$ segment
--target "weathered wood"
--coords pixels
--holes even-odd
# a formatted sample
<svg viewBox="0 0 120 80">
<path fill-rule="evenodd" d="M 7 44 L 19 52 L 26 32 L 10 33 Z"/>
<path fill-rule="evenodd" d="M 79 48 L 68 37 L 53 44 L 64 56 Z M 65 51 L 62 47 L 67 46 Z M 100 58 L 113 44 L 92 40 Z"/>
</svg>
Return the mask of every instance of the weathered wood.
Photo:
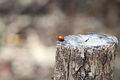
<svg viewBox="0 0 120 80">
<path fill-rule="evenodd" d="M 114 61 L 115 59 L 116 50 L 118 42 L 117 38 L 113 36 L 98 34 L 93 33 L 89 33 L 85 34 L 75 35 L 66 36 L 64 41 L 57 41 L 56 61 L 56 63 L 54 73 L 54 80 L 113 80 Z"/>
</svg>

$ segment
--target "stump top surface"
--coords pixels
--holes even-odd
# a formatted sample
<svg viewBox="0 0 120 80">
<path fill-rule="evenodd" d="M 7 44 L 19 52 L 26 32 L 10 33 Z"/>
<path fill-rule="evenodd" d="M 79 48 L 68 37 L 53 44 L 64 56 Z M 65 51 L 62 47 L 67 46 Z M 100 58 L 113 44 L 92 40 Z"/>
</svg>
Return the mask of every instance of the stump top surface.
<svg viewBox="0 0 120 80">
<path fill-rule="evenodd" d="M 91 33 L 87 33 L 85 34 L 72 35 L 66 36 L 64 37 L 64 41 L 57 41 L 57 43 L 63 45 L 68 46 L 79 47 L 83 46 L 81 47 L 94 47 L 108 45 L 114 44 L 119 42 L 118 41 L 116 37 L 108 35 L 101 34 Z"/>
</svg>

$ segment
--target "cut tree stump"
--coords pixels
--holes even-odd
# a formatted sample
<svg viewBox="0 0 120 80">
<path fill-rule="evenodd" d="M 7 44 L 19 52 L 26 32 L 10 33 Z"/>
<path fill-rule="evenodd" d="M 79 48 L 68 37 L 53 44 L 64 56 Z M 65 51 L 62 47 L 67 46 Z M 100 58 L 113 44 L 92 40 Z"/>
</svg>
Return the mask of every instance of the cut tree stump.
<svg viewBox="0 0 120 80">
<path fill-rule="evenodd" d="M 113 80 L 113 76 L 114 64 L 115 58 L 118 42 L 117 38 L 113 36 L 101 34 L 91 33 L 85 33 L 87 34 L 72 35 L 66 36 L 64 39 L 64 41 L 57 41 L 56 61 L 56 63 L 54 73 L 54 80 Z"/>
</svg>

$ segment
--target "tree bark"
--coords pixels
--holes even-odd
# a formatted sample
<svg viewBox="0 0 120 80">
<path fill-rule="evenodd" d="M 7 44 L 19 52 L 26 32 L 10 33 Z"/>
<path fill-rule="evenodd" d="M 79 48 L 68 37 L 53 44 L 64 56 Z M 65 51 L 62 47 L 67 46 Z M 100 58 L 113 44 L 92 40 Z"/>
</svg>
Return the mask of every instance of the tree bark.
<svg viewBox="0 0 120 80">
<path fill-rule="evenodd" d="M 92 33 L 86 33 L 88 34 L 84 34 L 76 35 L 66 36 L 64 41 L 57 41 L 56 61 L 56 63 L 54 73 L 54 80 L 113 80 L 114 61 L 115 59 L 116 51 L 118 42 L 116 37 L 112 36 L 105 35 Z M 99 43 L 97 43 L 93 40 L 97 40 Z M 105 41 L 102 43 L 100 43 L 103 39 Z M 93 42 L 91 45 L 91 41 Z M 87 37 L 88 39 L 84 38 Z"/>
</svg>

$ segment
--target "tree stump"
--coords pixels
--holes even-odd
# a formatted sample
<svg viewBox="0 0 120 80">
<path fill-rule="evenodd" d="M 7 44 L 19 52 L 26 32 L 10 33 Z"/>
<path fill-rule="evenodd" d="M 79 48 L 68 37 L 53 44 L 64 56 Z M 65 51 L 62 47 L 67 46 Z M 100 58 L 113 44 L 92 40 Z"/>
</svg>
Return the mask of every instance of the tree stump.
<svg viewBox="0 0 120 80">
<path fill-rule="evenodd" d="M 64 41 L 57 41 L 56 61 L 56 63 L 54 73 L 54 80 L 113 80 L 114 60 L 115 62 L 116 48 L 117 50 L 118 41 L 116 37 L 108 35 L 92 33 L 85 33 L 87 34 L 72 35 L 66 36 L 64 39 Z"/>
</svg>

